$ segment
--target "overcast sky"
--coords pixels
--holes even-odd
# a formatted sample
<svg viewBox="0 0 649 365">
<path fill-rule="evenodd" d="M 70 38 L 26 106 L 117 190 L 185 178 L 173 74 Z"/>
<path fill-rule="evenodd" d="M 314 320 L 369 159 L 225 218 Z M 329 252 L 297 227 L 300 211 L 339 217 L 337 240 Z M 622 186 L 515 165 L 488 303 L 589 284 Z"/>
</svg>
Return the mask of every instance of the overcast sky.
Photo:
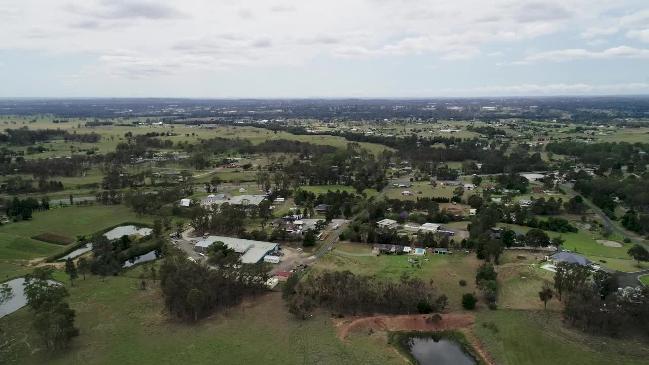
<svg viewBox="0 0 649 365">
<path fill-rule="evenodd" d="M 26 96 L 65 97 L 144 97 L 402 97 L 609 94 L 649 94 L 649 0 L 330 0 L 69 0 L 0 0 L 0 97 Z"/>
</svg>

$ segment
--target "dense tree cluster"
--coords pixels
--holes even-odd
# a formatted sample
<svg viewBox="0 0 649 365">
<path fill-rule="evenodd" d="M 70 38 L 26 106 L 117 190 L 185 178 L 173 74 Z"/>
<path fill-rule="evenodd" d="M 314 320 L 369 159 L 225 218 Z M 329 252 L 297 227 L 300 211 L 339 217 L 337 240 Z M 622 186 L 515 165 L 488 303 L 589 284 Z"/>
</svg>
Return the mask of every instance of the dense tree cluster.
<svg viewBox="0 0 649 365">
<path fill-rule="evenodd" d="M 181 254 L 168 256 L 163 262 L 160 269 L 160 283 L 166 308 L 174 316 L 184 320 L 195 321 L 208 315 L 219 309 L 229 307 L 240 303 L 243 298 L 260 294 L 266 290 L 267 270 L 262 264 L 248 265 L 222 265 L 212 268 L 189 261 Z"/>
<path fill-rule="evenodd" d="M 300 318 L 307 318 L 310 312 L 317 307 L 325 308 L 340 314 L 362 314 L 381 313 L 398 314 L 415 313 L 426 304 L 435 312 L 443 310 L 447 301 L 445 296 L 435 296 L 435 291 L 431 284 L 425 282 L 420 279 L 403 276 L 397 281 L 390 281 L 380 280 L 375 277 L 356 275 L 348 271 L 325 271 L 308 275 L 296 285 L 292 293 L 287 294 L 289 311 Z"/>
</svg>

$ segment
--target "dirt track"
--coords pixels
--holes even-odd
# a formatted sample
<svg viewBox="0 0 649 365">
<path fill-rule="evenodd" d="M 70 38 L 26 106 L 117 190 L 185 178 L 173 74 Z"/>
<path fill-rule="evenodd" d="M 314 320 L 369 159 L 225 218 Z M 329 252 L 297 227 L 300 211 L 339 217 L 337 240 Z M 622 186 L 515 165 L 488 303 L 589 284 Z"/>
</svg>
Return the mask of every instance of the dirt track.
<svg viewBox="0 0 649 365">
<path fill-rule="evenodd" d="M 471 329 L 475 322 L 475 318 L 473 314 L 456 313 L 441 314 L 442 319 L 438 321 L 429 321 L 430 315 L 384 315 L 346 319 L 338 319 L 334 320 L 334 324 L 337 330 L 337 334 L 341 340 L 345 340 L 351 332 L 358 332 L 371 330 L 376 331 L 415 331 L 430 332 L 450 330 L 457 330 L 463 333 L 471 345 L 482 358 L 486 364 L 491 365 L 495 364 L 492 358 L 484 349 L 478 338 L 474 335 Z"/>
</svg>

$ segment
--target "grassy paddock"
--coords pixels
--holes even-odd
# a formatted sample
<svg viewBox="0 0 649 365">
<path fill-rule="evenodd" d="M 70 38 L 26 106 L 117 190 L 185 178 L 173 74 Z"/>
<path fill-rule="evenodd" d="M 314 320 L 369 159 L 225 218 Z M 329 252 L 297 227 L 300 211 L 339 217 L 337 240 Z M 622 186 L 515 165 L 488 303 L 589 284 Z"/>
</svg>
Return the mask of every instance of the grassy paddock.
<svg viewBox="0 0 649 365">
<path fill-rule="evenodd" d="M 336 249 L 324 256 L 313 265 L 314 270 L 348 270 L 356 274 L 369 275 L 374 275 L 380 278 L 396 280 L 402 275 L 421 278 L 426 281 L 433 280 L 433 285 L 439 290 L 438 294 L 444 294 L 448 296 L 450 309 L 461 309 L 461 296 L 465 293 L 476 292 L 475 283 L 475 273 L 480 263 L 475 256 L 459 253 L 451 255 L 428 255 L 419 257 L 400 255 L 360 256 L 370 254 L 371 250 L 368 245 L 352 244 L 355 248 L 351 250 L 344 245 L 337 245 Z M 421 267 L 409 264 L 407 258 L 418 258 Z M 468 284 L 463 287 L 458 284 L 463 278 Z"/>
<path fill-rule="evenodd" d="M 30 238 L 44 234 L 53 234 L 73 238 L 79 235 L 87 235 L 104 229 L 108 226 L 114 226 L 126 221 L 136 221 L 145 224 L 151 222 L 151 217 L 138 216 L 128 208 L 122 205 L 110 206 L 94 205 L 92 206 L 79 206 L 56 208 L 41 212 L 35 212 L 32 220 L 7 224 L 0 227 L 0 259 L 30 259 L 38 257 L 47 257 L 66 250 L 66 246 L 42 242 Z"/>
<path fill-rule="evenodd" d="M 629 340 L 621 340 L 591 336 L 564 326 L 558 313 L 537 311 L 497 310 L 497 311 L 479 311 L 475 327 L 475 332 L 488 352 L 492 355 L 498 364 L 507 365 L 531 365 L 560 364 L 583 365 L 634 365 L 647 364 L 647 359 L 649 355 L 649 347 L 642 343 Z"/>
<path fill-rule="evenodd" d="M 69 351 L 53 355 L 44 352 L 30 325 L 30 313 L 26 308 L 0 320 L 0 326 L 19 340 L 12 343 L 7 361 L 28 364 L 162 364 L 195 363 L 246 364 L 402 364 L 402 357 L 393 350 L 368 338 L 354 338 L 344 342 L 338 339 L 331 321 L 326 315 L 317 315 L 307 321 L 296 321 L 287 311 L 279 293 L 269 294 L 194 324 L 179 323 L 165 314 L 159 290 L 149 281 L 149 290 L 138 290 L 139 279 L 120 276 L 107 278 L 103 281 L 95 276 L 77 280 L 75 286 L 70 288 L 70 303 L 77 313 L 76 323 L 80 330 L 80 336 L 74 340 Z"/>
</svg>

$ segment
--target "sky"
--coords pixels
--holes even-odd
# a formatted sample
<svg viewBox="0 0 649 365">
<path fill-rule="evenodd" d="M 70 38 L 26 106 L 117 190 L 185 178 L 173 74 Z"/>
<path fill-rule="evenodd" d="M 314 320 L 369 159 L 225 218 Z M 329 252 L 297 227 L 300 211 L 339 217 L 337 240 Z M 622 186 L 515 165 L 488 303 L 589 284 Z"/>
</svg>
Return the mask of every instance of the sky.
<svg viewBox="0 0 649 365">
<path fill-rule="evenodd" d="M 0 0 L 0 97 L 156 97 L 241 98 L 444 97 L 578 95 L 649 95 L 649 0 L 326 0 Z"/>
</svg>

